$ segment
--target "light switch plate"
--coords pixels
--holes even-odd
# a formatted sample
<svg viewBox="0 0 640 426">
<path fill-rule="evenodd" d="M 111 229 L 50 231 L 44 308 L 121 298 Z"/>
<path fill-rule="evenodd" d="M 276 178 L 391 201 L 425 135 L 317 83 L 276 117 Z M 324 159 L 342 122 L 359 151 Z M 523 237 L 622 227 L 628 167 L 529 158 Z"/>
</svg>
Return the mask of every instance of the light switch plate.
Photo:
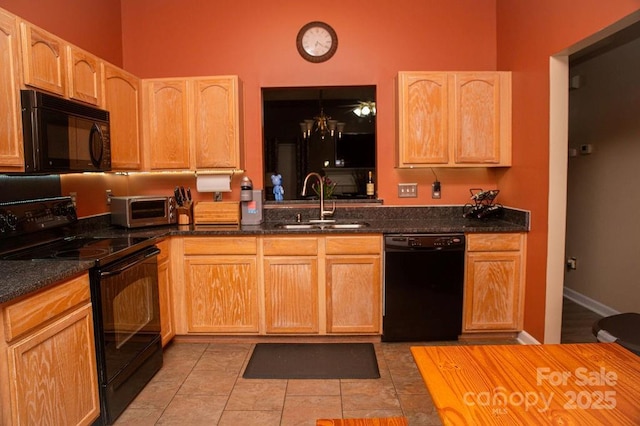
<svg viewBox="0 0 640 426">
<path fill-rule="evenodd" d="M 398 186 L 398 197 L 401 198 L 416 198 L 417 196 L 417 183 L 399 183 Z"/>
</svg>

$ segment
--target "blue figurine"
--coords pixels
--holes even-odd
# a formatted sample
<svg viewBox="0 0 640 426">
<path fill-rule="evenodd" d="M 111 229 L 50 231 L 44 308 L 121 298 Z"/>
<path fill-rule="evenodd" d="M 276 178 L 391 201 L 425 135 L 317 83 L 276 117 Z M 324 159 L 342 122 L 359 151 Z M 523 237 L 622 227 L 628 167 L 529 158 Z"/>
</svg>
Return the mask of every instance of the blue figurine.
<svg viewBox="0 0 640 426">
<path fill-rule="evenodd" d="M 273 186 L 273 192 L 276 201 L 282 201 L 283 199 L 284 189 L 282 186 L 282 178 L 281 174 L 273 174 L 272 176 L 271 174 L 271 179 Z"/>
</svg>

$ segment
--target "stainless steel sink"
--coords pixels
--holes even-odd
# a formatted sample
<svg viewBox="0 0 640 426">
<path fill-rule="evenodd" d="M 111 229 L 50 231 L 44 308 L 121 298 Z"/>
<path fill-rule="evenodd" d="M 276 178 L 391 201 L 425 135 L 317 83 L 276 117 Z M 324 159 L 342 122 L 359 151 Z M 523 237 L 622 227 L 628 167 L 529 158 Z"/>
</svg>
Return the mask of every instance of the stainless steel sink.
<svg viewBox="0 0 640 426">
<path fill-rule="evenodd" d="M 357 222 L 353 223 L 336 223 L 324 226 L 326 227 L 336 229 L 357 229 L 364 228 L 369 226 L 369 224 L 364 222 Z"/>
<path fill-rule="evenodd" d="M 328 224 L 332 224 L 336 222 L 336 220 L 334 219 L 310 219 L 307 223 L 323 225 Z"/>
<path fill-rule="evenodd" d="M 313 222 L 309 222 L 301 223 L 280 223 L 275 225 L 275 227 L 280 229 L 295 230 L 325 229 L 357 229 L 364 228 L 369 226 L 369 224 L 365 222 L 336 222 L 332 221 L 320 222 Z"/>
<path fill-rule="evenodd" d="M 279 224 L 275 225 L 276 228 L 292 230 L 317 229 L 318 229 L 322 226 L 308 223 L 291 223 L 289 224 Z"/>
</svg>

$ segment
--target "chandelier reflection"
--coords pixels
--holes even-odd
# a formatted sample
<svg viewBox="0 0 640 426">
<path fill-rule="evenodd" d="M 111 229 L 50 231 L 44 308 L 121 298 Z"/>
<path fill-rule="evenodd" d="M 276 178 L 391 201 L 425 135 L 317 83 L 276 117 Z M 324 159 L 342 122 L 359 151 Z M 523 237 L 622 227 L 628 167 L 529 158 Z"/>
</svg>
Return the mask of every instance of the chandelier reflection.
<svg viewBox="0 0 640 426">
<path fill-rule="evenodd" d="M 328 135 L 332 138 L 337 137 L 337 139 L 341 139 L 345 126 L 345 122 L 338 122 L 338 120 L 334 120 L 329 116 L 325 114 L 322 105 L 322 91 L 320 91 L 319 101 L 320 113 L 312 119 L 306 119 L 302 122 L 299 123 L 301 129 L 302 135 L 305 140 L 311 137 L 313 133 L 318 133 L 323 140 Z"/>
</svg>

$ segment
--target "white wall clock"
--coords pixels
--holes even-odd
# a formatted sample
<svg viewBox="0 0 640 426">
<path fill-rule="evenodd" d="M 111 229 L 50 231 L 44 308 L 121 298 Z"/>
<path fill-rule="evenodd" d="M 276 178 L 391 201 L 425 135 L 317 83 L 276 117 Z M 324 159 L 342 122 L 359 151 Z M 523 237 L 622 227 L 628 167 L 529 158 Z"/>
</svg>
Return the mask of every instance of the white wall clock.
<svg viewBox="0 0 640 426">
<path fill-rule="evenodd" d="M 316 63 L 327 61 L 334 55 L 337 49 L 338 43 L 337 35 L 334 29 L 329 25 L 323 22 L 318 21 L 314 21 L 303 26 L 298 33 L 296 40 L 296 45 L 299 53 L 305 60 Z"/>
</svg>

